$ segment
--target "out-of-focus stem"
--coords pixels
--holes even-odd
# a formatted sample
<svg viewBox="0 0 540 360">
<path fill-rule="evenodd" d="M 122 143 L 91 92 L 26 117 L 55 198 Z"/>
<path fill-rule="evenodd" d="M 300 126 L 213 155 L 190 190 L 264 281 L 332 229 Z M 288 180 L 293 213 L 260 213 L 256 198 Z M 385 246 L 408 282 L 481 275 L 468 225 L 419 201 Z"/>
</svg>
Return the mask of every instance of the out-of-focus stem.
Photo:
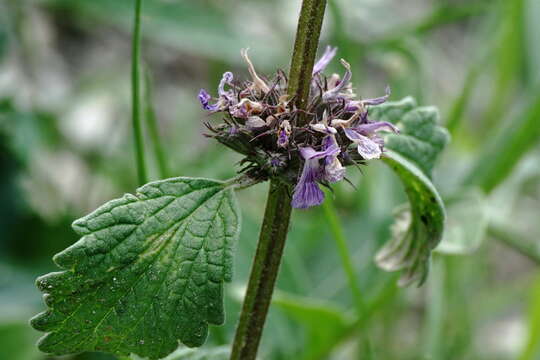
<svg viewBox="0 0 540 360">
<path fill-rule="evenodd" d="M 341 226 L 331 199 L 327 197 L 322 205 L 326 220 L 328 221 L 330 231 L 337 246 L 342 265 L 347 277 L 349 286 L 353 295 L 359 316 L 365 311 L 365 302 L 359 287 L 359 282 L 354 268 L 352 264 L 352 260 L 347 246 L 346 239 Z"/>
<path fill-rule="evenodd" d="M 132 94 L 132 121 L 134 141 L 135 158 L 137 166 L 138 181 L 139 185 L 145 184 L 148 180 L 144 154 L 144 149 L 142 129 L 141 118 L 140 76 L 140 64 L 141 22 L 141 14 L 142 0 L 136 0 L 135 4 L 134 21 L 132 44 L 132 67 L 131 72 Z"/>
</svg>

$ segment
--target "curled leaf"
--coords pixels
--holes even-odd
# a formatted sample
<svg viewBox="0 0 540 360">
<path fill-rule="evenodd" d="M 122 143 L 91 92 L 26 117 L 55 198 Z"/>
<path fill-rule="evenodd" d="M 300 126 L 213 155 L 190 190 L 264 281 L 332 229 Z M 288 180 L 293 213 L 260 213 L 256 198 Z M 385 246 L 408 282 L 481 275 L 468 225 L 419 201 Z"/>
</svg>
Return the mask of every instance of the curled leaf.
<svg viewBox="0 0 540 360">
<path fill-rule="evenodd" d="M 400 127 L 400 134 L 389 133 L 385 138 L 385 152 L 383 161 L 391 167 L 401 180 L 407 194 L 409 205 L 400 207 L 396 214 L 396 221 L 394 225 L 392 238 L 376 255 L 375 262 L 383 269 L 389 271 L 404 270 L 399 284 L 406 285 L 413 283 L 422 284 L 428 275 L 431 252 L 441 241 L 444 229 L 445 217 L 444 205 L 430 178 L 436 159 L 449 140 L 448 132 L 438 124 L 439 114 L 435 107 L 417 107 L 414 99 L 408 97 L 398 102 L 389 102 L 370 109 L 371 118 L 378 121 L 388 121 Z"/>
</svg>

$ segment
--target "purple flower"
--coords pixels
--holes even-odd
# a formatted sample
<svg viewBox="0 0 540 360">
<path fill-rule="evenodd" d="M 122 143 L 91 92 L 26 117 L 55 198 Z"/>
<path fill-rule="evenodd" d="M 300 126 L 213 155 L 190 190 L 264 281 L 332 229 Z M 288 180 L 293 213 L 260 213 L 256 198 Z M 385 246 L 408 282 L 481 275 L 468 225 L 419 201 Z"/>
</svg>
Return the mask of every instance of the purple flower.
<svg viewBox="0 0 540 360">
<path fill-rule="evenodd" d="M 256 102 L 245 98 L 238 103 L 234 105 L 229 108 L 230 113 L 233 117 L 240 118 L 248 118 L 249 116 L 263 112 L 263 106 L 260 102 Z"/>
<path fill-rule="evenodd" d="M 328 65 L 335 56 L 337 51 L 337 47 L 332 48 L 331 46 L 327 46 L 322 56 L 316 63 L 313 68 L 313 75 L 315 75 L 318 73 L 322 72 Z"/>
<path fill-rule="evenodd" d="M 380 97 L 375 98 L 367 99 L 361 101 L 363 105 L 378 105 L 384 103 L 389 97 L 391 93 L 391 90 L 389 86 L 386 86 L 385 91 L 385 95 Z"/>
<path fill-rule="evenodd" d="M 218 105 L 216 104 L 209 104 L 211 97 L 205 89 L 201 89 L 198 94 L 198 98 L 203 108 L 204 109 L 210 111 L 217 111 L 218 109 Z"/>
<path fill-rule="evenodd" d="M 289 142 L 289 137 L 291 133 L 291 126 L 288 120 L 284 120 L 280 125 L 278 132 L 278 134 L 277 145 L 282 148 L 286 148 L 288 146 Z"/>
<path fill-rule="evenodd" d="M 323 140 L 323 151 L 317 151 L 310 147 L 306 147 L 300 148 L 300 153 L 305 161 L 301 176 L 294 190 L 292 201 L 292 206 L 295 208 L 304 209 L 313 206 L 320 205 L 324 199 L 324 195 L 317 182 L 323 180 L 328 180 L 325 171 L 326 166 L 322 167 L 319 160 L 324 158 L 326 162 L 329 157 L 331 164 L 340 151 L 339 147 L 334 139 L 326 139 L 334 137 L 328 136 Z"/>
<path fill-rule="evenodd" d="M 383 130 L 388 130 L 397 133 L 399 132 L 398 128 L 388 122 L 376 122 L 370 123 L 362 124 L 352 128 L 344 128 L 345 135 L 354 143 L 356 144 L 358 153 L 366 160 L 380 158 L 383 149 L 384 141 L 380 136 L 376 134 L 376 131 Z"/>
<path fill-rule="evenodd" d="M 233 79 L 233 74 L 230 72 L 225 72 L 223 75 L 218 87 L 218 101 L 214 104 L 210 104 L 211 97 L 208 92 L 204 89 L 199 90 L 198 98 L 203 108 L 208 111 L 216 111 L 223 110 L 229 106 L 233 101 L 234 97 L 231 91 L 227 91 L 224 89 L 226 84 L 230 85 Z"/>
<path fill-rule="evenodd" d="M 334 136 L 330 135 L 323 139 L 323 148 L 327 150 L 331 149 L 332 154 L 325 157 L 324 166 L 324 170 L 323 179 L 331 183 L 334 183 L 340 181 L 344 178 L 346 170 L 336 156 L 340 153 L 339 146 Z"/>
<path fill-rule="evenodd" d="M 388 85 L 385 90 L 385 95 L 380 97 L 362 100 L 354 101 L 350 101 L 346 104 L 345 109 L 346 112 L 355 112 L 362 109 L 367 105 L 379 105 L 385 102 L 389 97 L 391 93 L 390 87 Z"/>
<path fill-rule="evenodd" d="M 352 77 L 352 73 L 350 69 L 350 66 L 345 60 L 341 59 L 341 64 L 345 67 L 346 71 L 344 75 L 342 80 L 334 87 L 323 93 L 322 98 L 324 102 L 335 99 L 340 95 L 340 92 L 344 90 L 349 83 Z"/>
</svg>

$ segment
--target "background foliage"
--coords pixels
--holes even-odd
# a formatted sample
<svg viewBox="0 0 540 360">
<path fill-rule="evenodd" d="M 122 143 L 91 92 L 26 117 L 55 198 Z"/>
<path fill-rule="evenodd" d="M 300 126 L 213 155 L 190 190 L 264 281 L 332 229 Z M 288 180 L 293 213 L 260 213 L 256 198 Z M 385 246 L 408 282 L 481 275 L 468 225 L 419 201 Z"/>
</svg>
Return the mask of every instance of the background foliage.
<svg viewBox="0 0 540 360">
<path fill-rule="evenodd" d="M 540 169 L 538 165 L 540 129 L 540 46 L 536 38 L 540 30 L 540 3 L 535 0 L 452 1 L 448 0 L 330 0 L 320 43 L 339 46 L 339 55 L 351 62 L 357 93 L 364 97 L 379 96 L 387 83 L 393 88 L 393 101 L 412 94 L 420 105 L 436 105 L 453 136 L 432 176 L 448 208 L 448 228 L 441 249 L 446 252 L 435 256 L 427 284 L 420 288 L 396 288 L 396 275 L 377 270 L 372 257 L 389 236 L 393 208 L 407 199 L 397 179 L 383 164 L 373 163 L 361 172 L 348 171 L 355 189 L 346 183 L 336 187 L 334 203 L 339 219 L 327 218 L 324 208 L 295 213 L 274 301 L 262 344 L 263 359 L 537 359 L 540 355 L 540 260 L 539 231 Z M 129 75 L 132 0 L 0 0 L 0 339 L 0 358 L 19 360 L 46 359 L 34 346 L 39 334 L 29 327 L 26 319 L 45 307 L 33 282 L 36 276 L 56 269 L 50 257 L 78 239 L 69 224 L 105 202 L 137 188 L 131 141 Z M 165 161 L 152 165 L 151 179 L 159 179 L 161 175 L 224 178 L 233 177 L 238 156 L 200 137 L 205 117 L 195 98 L 199 87 L 213 87 L 226 69 L 247 77 L 238 49 L 248 47 L 260 73 L 271 73 L 277 65 L 287 69 L 299 6 L 297 1 L 145 0 L 143 24 L 143 56 L 153 87 L 152 97 L 166 156 Z M 240 306 L 238 295 L 246 281 L 261 219 L 265 184 L 239 193 L 244 224 L 236 252 L 233 283 L 226 292 L 226 325 L 212 328 L 208 345 L 230 344 Z M 333 240 L 341 225 L 364 300 L 360 311 L 341 264 L 341 257 Z M 112 359 L 104 354 L 79 354 L 71 359 Z"/>
</svg>

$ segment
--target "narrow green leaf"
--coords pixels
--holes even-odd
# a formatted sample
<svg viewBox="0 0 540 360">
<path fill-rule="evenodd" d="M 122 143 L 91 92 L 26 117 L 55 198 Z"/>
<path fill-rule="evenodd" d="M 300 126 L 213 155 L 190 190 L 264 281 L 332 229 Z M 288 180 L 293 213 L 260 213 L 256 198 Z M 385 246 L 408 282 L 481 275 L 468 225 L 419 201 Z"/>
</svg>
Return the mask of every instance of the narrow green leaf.
<svg viewBox="0 0 540 360">
<path fill-rule="evenodd" d="M 518 117 L 507 122 L 505 127 L 500 130 L 498 134 L 487 145 L 472 167 L 464 182 L 467 185 L 476 185 L 481 187 L 484 191 L 488 193 L 498 186 L 502 182 L 511 174 L 513 168 L 517 165 L 519 161 L 532 147 L 540 141 L 540 128 L 539 124 L 540 116 L 540 96 L 537 96 Z"/>
<path fill-rule="evenodd" d="M 415 107 L 415 101 L 411 98 L 406 98 L 398 102 L 388 103 L 371 110 L 372 120 L 389 121 L 397 125 L 401 129 L 401 134 L 388 134 L 385 140 L 386 153 L 383 159 L 395 172 L 403 183 L 410 205 L 400 207 L 396 214 L 396 221 L 393 227 L 393 238 L 376 255 L 376 263 L 383 269 L 389 271 L 404 270 L 399 282 L 402 286 L 415 282 L 422 285 L 428 274 L 431 252 L 440 242 L 443 234 L 445 215 L 444 205 L 437 191 L 429 179 L 438 156 L 449 140 L 448 132 L 438 124 L 439 114 L 435 107 Z"/>
<path fill-rule="evenodd" d="M 239 231 L 239 213 L 233 191 L 223 183 L 213 180 L 190 178 L 173 178 L 147 184 L 138 189 L 136 195 L 127 194 L 105 204 L 90 214 L 74 222 L 73 228 L 82 237 L 78 242 L 55 256 L 54 261 L 65 271 L 53 273 L 38 278 L 37 285 L 45 294 L 45 301 L 49 309 L 33 318 L 32 327 L 48 333 L 39 341 L 39 348 L 45 352 L 59 355 L 85 351 L 102 351 L 120 355 L 132 353 L 152 359 L 164 357 L 177 348 L 179 340 L 188 346 L 201 346 L 207 337 L 208 324 L 222 324 L 224 320 L 223 303 L 223 282 L 232 280 L 232 248 Z"/>
</svg>

